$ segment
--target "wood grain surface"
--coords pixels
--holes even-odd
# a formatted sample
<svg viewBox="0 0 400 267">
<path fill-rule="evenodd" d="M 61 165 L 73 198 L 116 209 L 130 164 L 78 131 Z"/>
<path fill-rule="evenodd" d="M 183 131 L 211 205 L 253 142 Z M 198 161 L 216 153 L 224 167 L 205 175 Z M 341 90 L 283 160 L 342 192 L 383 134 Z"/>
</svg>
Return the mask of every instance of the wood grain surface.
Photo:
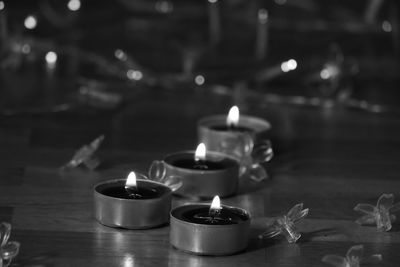
<svg viewBox="0 0 400 267">
<path fill-rule="evenodd" d="M 152 89 L 140 93 L 116 111 L 79 111 L 56 114 L 5 116 L 0 118 L 0 220 L 13 223 L 11 239 L 21 242 L 21 250 L 13 265 L 18 266 L 172 266 L 205 266 L 327 266 L 320 259 L 327 254 L 344 255 L 351 245 L 364 244 L 366 254 L 382 254 L 384 260 L 378 266 L 400 266 L 400 224 L 396 222 L 390 232 L 380 233 L 373 227 L 358 225 L 354 222 L 359 215 L 352 208 L 358 203 L 375 203 L 382 193 L 394 193 L 396 201 L 400 201 L 400 117 L 378 115 L 337 107 L 325 109 L 279 105 L 266 106 L 257 99 L 244 96 L 239 104 L 243 113 L 259 116 L 270 121 L 273 126 L 271 138 L 276 154 L 275 158 L 266 166 L 271 178 L 259 184 L 242 179 L 238 195 L 224 199 L 221 203 L 246 208 L 253 216 L 250 245 L 245 252 L 225 257 L 202 257 L 175 250 L 169 243 L 169 226 L 148 230 L 127 230 L 108 228 L 97 223 L 93 218 L 92 187 L 100 181 L 125 177 L 130 170 L 145 172 L 153 160 L 161 158 L 168 153 L 197 147 L 196 121 L 205 115 L 226 113 L 230 106 L 237 103 L 237 98 L 213 95 L 200 90 L 174 91 L 159 91 Z M 298 226 L 303 235 L 297 244 L 289 244 L 280 237 L 268 240 L 258 240 L 257 236 L 269 220 L 301 202 L 310 209 L 310 215 Z M 89 142 L 100 134 L 105 134 L 106 139 L 98 154 L 103 164 L 95 171 L 79 168 L 61 173 L 58 168 L 70 159 L 76 149 Z M 191 200 L 174 197 L 173 207 Z"/>
</svg>

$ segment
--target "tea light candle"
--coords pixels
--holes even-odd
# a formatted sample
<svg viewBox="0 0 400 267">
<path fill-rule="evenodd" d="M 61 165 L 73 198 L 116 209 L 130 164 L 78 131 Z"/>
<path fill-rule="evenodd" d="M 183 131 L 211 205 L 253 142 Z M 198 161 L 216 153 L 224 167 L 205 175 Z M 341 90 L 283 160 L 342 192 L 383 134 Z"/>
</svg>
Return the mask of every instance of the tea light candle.
<svg viewBox="0 0 400 267">
<path fill-rule="evenodd" d="M 168 222 L 171 205 L 172 192 L 170 188 L 160 183 L 148 180 L 144 175 L 138 174 L 131 172 L 126 180 L 122 179 L 111 180 L 97 184 L 94 188 L 94 211 L 95 217 L 101 224 L 112 227 L 118 227 L 130 229 L 141 229 L 157 227 Z M 137 179 L 137 176 L 142 179 Z"/>
<path fill-rule="evenodd" d="M 201 144 L 197 147 L 196 152 L 190 151 L 184 151 L 171 154 L 166 156 L 163 161 L 166 171 L 166 175 L 171 176 L 177 176 L 182 178 L 183 185 L 177 190 L 173 194 L 190 197 L 195 197 L 210 198 L 218 194 L 224 197 L 236 193 L 238 185 L 238 181 L 239 165 L 236 160 L 220 153 L 214 153 L 206 152 L 206 148 L 204 144 Z"/>
<path fill-rule="evenodd" d="M 263 119 L 251 116 L 241 115 L 237 106 L 233 106 L 229 111 L 228 116 L 222 115 L 216 115 L 203 118 L 198 123 L 198 136 L 199 142 L 203 142 L 209 150 L 213 151 L 226 152 L 224 149 L 224 144 L 229 140 L 241 139 L 246 134 L 250 135 L 254 142 L 268 137 L 271 126 L 269 122 Z"/>
<path fill-rule="evenodd" d="M 171 211 L 170 222 L 170 243 L 176 248 L 185 251 L 201 255 L 227 255 L 236 253 L 244 250 L 247 246 L 249 237 L 250 217 L 246 210 L 235 207 L 221 206 L 219 197 L 215 196 L 211 205 L 207 204 L 190 204 L 181 206 L 176 208 Z"/>
</svg>

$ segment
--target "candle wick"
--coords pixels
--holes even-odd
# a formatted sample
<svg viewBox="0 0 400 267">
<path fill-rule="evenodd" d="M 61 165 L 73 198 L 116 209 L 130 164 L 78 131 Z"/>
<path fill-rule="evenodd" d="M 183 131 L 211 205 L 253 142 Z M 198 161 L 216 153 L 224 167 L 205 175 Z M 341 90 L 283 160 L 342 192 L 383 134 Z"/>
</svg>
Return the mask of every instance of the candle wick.
<svg viewBox="0 0 400 267">
<path fill-rule="evenodd" d="M 130 186 L 125 186 L 125 189 L 127 193 L 130 196 L 128 197 L 135 198 L 141 198 L 142 196 L 142 195 L 138 193 L 138 190 L 136 186 L 128 187 Z"/>
<path fill-rule="evenodd" d="M 209 216 L 210 216 L 212 221 L 219 219 L 219 217 L 221 213 L 222 208 L 210 208 L 209 212 Z"/>
</svg>

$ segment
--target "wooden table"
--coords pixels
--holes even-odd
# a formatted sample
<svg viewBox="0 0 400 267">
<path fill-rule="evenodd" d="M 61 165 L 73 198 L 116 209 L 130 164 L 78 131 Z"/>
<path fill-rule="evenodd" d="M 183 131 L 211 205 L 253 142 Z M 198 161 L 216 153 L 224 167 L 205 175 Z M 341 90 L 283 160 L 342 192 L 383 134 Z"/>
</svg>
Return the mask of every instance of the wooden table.
<svg viewBox="0 0 400 267">
<path fill-rule="evenodd" d="M 275 105 L 267 106 L 255 98 L 241 98 L 239 103 L 243 113 L 255 115 L 268 119 L 273 124 L 272 139 L 276 155 L 267 167 L 272 179 L 258 184 L 242 180 L 239 195 L 221 200 L 225 204 L 246 208 L 253 216 L 250 245 L 247 250 L 236 255 L 221 257 L 205 257 L 188 254 L 173 248 L 169 243 L 169 226 L 148 230 L 124 230 L 105 227 L 96 222 L 93 217 L 92 188 L 95 183 L 113 178 L 124 178 L 130 169 L 145 172 L 153 159 L 161 159 L 166 153 L 187 149 L 194 149 L 196 145 L 196 121 L 203 116 L 218 113 L 226 113 L 230 106 L 238 101 L 230 97 L 211 95 L 200 88 L 179 92 L 151 89 L 141 92 L 119 110 L 94 112 L 77 111 L 56 114 L 4 116 L 0 120 L 0 220 L 11 222 L 13 227 L 11 239 L 21 242 L 21 251 L 14 263 L 15 266 L 193 266 L 327 266 L 320 259 L 327 254 L 344 255 L 349 247 L 356 244 L 363 244 L 367 255 L 379 253 L 384 257 L 380 266 L 398 266 L 400 262 L 400 224 L 395 224 L 390 232 L 380 233 L 373 227 L 359 226 L 354 221 L 360 216 L 353 209 L 357 203 L 375 203 L 382 193 L 393 193 L 400 201 L 400 121 L 398 117 L 370 114 L 365 112 L 339 108 L 325 109 Z M 300 202 L 310 209 L 310 215 L 298 225 L 304 236 L 295 244 L 289 244 L 280 237 L 264 241 L 256 239 L 267 219 L 281 214 Z M 100 134 L 105 134 L 106 139 L 98 154 L 103 162 L 98 170 L 92 172 L 82 168 L 62 173 L 58 168 L 68 161 L 76 149 L 88 143 Z M 173 198 L 173 207 L 185 203 L 189 199 Z"/>
</svg>

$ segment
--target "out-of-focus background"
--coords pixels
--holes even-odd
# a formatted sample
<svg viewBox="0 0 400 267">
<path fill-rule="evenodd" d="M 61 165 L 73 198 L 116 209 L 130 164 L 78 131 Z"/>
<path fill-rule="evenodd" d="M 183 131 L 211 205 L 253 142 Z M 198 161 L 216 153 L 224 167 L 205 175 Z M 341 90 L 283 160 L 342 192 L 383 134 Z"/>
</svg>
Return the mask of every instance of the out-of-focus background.
<svg viewBox="0 0 400 267">
<path fill-rule="evenodd" d="M 91 109 L 112 110 L 134 99 L 136 93 L 142 90 L 206 90 L 217 95 L 234 95 L 244 91 L 256 97 L 255 105 L 271 105 L 278 104 L 331 107 L 338 105 L 374 113 L 397 112 L 397 89 L 399 82 L 400 37 L 399 32 L 399 2 L 392 0 L 356 0 L 352 1 L 282 0 L 189 0 L 45 0 L 29 1 L 1 0 L 0 5 L 0 114 L 11 116 L 22 113 L 40 113 L 63 112 L 73 109 Z"/>
</svg>

